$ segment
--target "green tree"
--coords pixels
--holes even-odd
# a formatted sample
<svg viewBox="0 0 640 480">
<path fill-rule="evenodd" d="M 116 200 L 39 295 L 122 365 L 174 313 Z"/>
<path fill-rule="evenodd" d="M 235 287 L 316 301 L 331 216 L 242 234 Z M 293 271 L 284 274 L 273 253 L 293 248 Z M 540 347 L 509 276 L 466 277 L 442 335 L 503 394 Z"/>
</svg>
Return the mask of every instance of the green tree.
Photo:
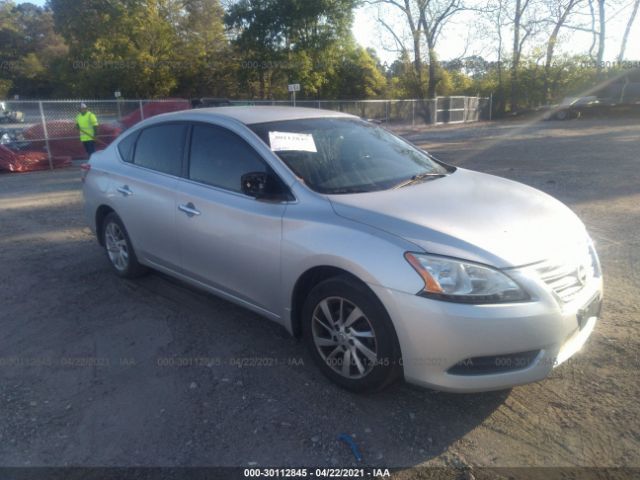
<svg viewBox="0 0 640 480">
<path fill-rule="evenodd" d="M 226 23 L 233 38 L 233 42 L 239 63 L 238 70 L 238 77 L 240 89 L 248 93 L 250 97 L 257 97 L 263 99 L 267 97 L 271 79 L 276 72 L 282 71 L 286 59 L 286 55 L 282 33 L 278 27 L 277 12 L 274 7 L 275 1 L 240 0 L 229 8 L 225 18 Z"/>
<path fill-rule="evenodd" d="M 233 53 L 225 34 L 224 11 L 220 4 L 219 0 L 183 0 L 182 5 L 182 13 L 176 20 L 179 41 L 178 54 L 182 61 L 178 79 L 178 93 L 193 96 L 203 96 L 207 95 L 219 97 L 235 94 L 235 77 L 237 73 L 237 63 L 233 57 Z"/>
<path fill-rule="evenodd" d="M 404 52 L 397 60 L 393 62 L 388 72 L 389 96 L 392 98 L 398 98 L 402 99 L 411 98 L 411 99 L 422 97 L 427 88 L 427 71 L 423 64 L 421 74 L 418 75 L 413 61 L 409 56 L 408 52 Z"/>
<path fill-rule="evenodd" d="M 110 97 L 117 88 L 129 97 L 164 97 L 177 92 L 187 96 L 208 93 L 213 87 L 220 88 L 221 72 L 227 72 L 220 62 L 226 57 L 227 43 L 223 29 L 223 13 L 218 0 L 112 0 L 108 2 L 101 0 L 84 0 L 83 15 L 77 16 L 77 0 L 50 0 L 57 28 L 65 38 L 70 46 L 74 83 L 80 96 Z"/>
<path fill-rule="evenodd" d="M 342 56 L 335 69 L 335 72 L 328 84 L 332 87 L 330 93 L 332 97 L 344 99 L 360 99 L 375 98 L 380 96 L 386 91 L 386 79 L 377 60 L 374 52 L 358 46 L 354 46 Z"/>
<path fill-rule="evenodd" d="M 351 27 L 356 0 L 318 0 L 313 2 L 302 0 L 240 0 L 229 8 L 226 19 L 241 65 L 239 79 L 242 85 L 260 99 L 286 94 L 286 83 L 301 83 L 303 97 L 318 98 L 331 89 L 329 82 L 351 41 Z"/>
<path fill-rule="evenodd" d="M 12 93 L 24 96 L 48 96 L 55 90 L 56 78 L 52 74 L 58 62 L 66 56 L 67 49 L 62 38 L 54 32 L 51 10 L 27 3 L 17 5 L 11 1 L 0 0 L 0 58 L 2 62 L 0 69 L 0 80 L 2 84 L 3 96 Z"/>
<path fill-rule="evenodd" d="M 115 0 L 111 2 L 87 0 L 84 15 L 77 15 L 77 2 L 73 0 L 51 0 L 57 27 L 69 44 L 77 94 L 83 96 L 110 97 L 115 89 L 120 89 L 128 96 L 165 96 L 177 85 L 172 69 L 173 54 L 178 38 L 166 18 L 172 14 L 170 1 L 164 0 L 148 0 L 137 2 L 133 0 Z"/>
</svg>

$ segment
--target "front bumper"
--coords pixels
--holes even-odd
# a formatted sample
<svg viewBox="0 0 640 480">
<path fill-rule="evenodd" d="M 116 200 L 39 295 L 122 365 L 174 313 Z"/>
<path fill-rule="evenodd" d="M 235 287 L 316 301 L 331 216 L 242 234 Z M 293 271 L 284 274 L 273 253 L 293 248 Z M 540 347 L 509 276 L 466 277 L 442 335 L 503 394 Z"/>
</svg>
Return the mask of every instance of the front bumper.
<svg viewBox="0 0 640 480">
<path fill-rule="evenodd" d="M 584 317 L 585 307 L 602 297 L 602 278 L 594 278 L 570 304 L 562 305 L 543 284 L 524 275 L 517 281 L 527 287 L 527 291 L 535 293 L 531 302 L 494 305 L 469 305 L 438 301 L 373 285 L 369 285 L 386 307 L 395 327 L 402 353 L 404 376 L 408 382 L 440 390 L 456 392 L 474 392 L 504 389 L 540 380 L 548 376 L 552 369 L 565 361 L 582 348 L 595 327 L 598 311 L 588 311 L 589 317 Z M 452 374 L 454 367 L 467 359 L 493 356 L 510 356 L 500 358 L 503 367 L 499 373 Z M 518 364 L 518 352 L 532 353 L 525 364 Z"/>
</svg>

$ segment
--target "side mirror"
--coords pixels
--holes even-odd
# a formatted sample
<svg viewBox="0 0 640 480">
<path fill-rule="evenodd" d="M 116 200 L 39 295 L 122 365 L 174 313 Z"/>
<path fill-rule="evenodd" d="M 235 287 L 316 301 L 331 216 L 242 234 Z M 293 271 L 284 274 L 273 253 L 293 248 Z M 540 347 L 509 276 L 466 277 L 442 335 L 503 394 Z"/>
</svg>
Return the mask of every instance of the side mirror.
<svg viewBox="0 0 640 480">
<path fill-rule="evenodd" d="M 257 198 L 263 198 L 268 192 L 268 185 L 270 178 L 269 174 L 265 172 L 251 172 L 241 176 L 241 189 L 244 194 L 250 196 Z"/>
<path fill-rule="evenodd" d="M 274 173 L 270 172 L 251 172 L 241 176 L 241 190 L 245 195 L 253 197 L 257 199 L 262 199 L 274 201 L 286 201 L 293 200 L 293 196 Z"/>
</svg>

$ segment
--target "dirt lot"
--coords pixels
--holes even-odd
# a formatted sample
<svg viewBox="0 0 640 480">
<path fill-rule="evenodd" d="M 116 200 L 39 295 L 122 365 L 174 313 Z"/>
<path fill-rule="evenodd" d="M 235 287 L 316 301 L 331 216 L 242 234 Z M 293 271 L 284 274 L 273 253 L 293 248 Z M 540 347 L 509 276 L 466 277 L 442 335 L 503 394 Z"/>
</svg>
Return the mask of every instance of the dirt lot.
<svg viewBox="0 0 640 480">
<path fill-rule="evenodd" d="M 300 342 L 287 336 L 281 328 L 245 310 L 155 273 L 138 281 L 120 281 L 110 271 L 107 259 L 82 221 L 79 169 L 0 176 L 0 466 L 44 465 L 328 465 L 355 465 L 352 452 L 335 438 L 342 432 L 353 434 L 368 465 L 395 466 L 433 465 L 516 466 L 640 466 L 640 330 L 640 171 L 640 125 L 627 121 L 586 120 L 566 122 L 484 124 L 405 132 L 408 137 L 453 164 L 518 180 L 543 190 L 563 200 L 582 217 L 596 241 L 605 272 L 606 296 L 603 316 L 585 350 L 540 383 L 496 393 L 456 395 L 423 390 L 400 384 L 380 394 L 361 396 L 348 393 L 327 382 L 315 368 Z M 237 368 L 235 359 L 298 359 L 290 365 Z M 193 365 L 177 366 L 178 359 L 205 358 Z"/>
</svg>

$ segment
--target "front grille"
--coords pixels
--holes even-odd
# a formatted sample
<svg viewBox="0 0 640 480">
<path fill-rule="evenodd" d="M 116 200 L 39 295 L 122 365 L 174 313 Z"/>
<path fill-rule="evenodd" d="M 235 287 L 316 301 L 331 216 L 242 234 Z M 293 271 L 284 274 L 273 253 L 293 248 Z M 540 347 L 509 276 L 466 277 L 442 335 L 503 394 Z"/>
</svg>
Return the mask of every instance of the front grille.
<svg viewBox="0 0 640 480">
<path fill-rule="evenodd" d="M 576 248 L 569 252 L 565 252 L 561 258 L 546 261 L 536 265 L 536 270 L 541 279 L 550 287 L 558 298 L 564 303 L 569 303 L 582 291 L 584 287 L 590 283 L 592 279 L 598 275 L 597 258 L 589 245 L 585 244 Z"/>
</svg>

